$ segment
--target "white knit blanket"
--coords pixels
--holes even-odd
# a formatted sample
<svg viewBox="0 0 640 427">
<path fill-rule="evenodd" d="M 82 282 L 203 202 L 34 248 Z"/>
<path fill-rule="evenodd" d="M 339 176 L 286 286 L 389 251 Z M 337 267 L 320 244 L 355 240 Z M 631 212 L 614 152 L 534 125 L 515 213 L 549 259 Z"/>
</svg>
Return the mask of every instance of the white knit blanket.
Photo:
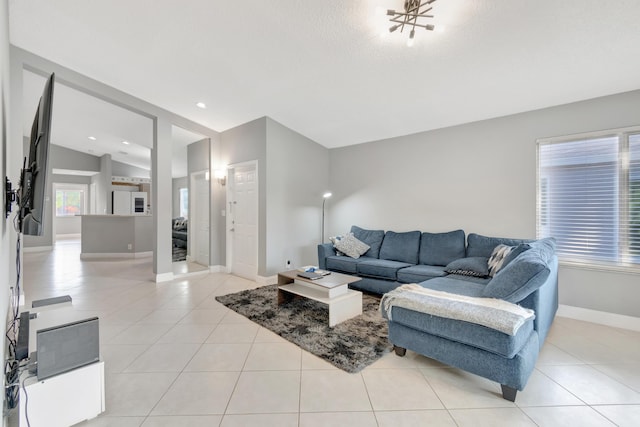
<svg viewBox="0 0 640 427">
<path fill-rule="evenodd" d="M 516 334 L 519 328 L 529 319 L 535 317 L 534 311 L 500 299 L 472 297 L 428 289 L 416 284 L 405 284 L 383 295 L 380 305 L 380 310 L 384 310 L 388 319 L 392 320 L 391 316 L 392 306 L 400 307 L 440 317 L 460 320 L 485 326 L 512 336 Z"/>
</svg>

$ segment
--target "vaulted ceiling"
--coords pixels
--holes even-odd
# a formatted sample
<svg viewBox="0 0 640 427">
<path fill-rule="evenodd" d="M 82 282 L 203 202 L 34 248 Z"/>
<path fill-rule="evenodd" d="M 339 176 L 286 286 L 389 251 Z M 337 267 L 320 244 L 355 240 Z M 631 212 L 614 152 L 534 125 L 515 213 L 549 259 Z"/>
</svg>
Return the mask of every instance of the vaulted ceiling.
<svg viewBox="0 0 640 427">
<path fill-rule="evenodd" d="M 403 0 L 281 0 L 275 1 L 253 0 L 112 0 L 103 2 L 80 0 L 10 0 L 10 43 L 220 132 L 265 115 L 330 148 L 365 142 L 521 112 L 640 88 L 640 0 L 437 0 L 433 5 L 434 25 L 446 27 L 444 32 L 417 31 L 415 46 L 406 47 L 407 32 L 388 33 L 389 21 L 379 10 L 403 8 Z M 208 108 L 200 110 L 195 103 L 204 102 Z"/>
</svg>

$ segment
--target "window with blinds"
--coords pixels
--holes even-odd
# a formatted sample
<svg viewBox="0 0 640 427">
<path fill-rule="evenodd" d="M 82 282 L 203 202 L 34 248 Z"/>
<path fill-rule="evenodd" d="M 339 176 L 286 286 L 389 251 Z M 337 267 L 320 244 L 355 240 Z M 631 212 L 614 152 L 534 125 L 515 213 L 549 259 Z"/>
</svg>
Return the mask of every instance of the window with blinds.
<svg viewBox="0 0 640 427">
<path fill-rule="evenodd" d="M 557 252 L 562 262 L 629 268 L 640 271 L 640 127 L 565 138 L 552 138 L 538 141 L 537 237 L 555 237 L 557 241 Z"/>
</svg>

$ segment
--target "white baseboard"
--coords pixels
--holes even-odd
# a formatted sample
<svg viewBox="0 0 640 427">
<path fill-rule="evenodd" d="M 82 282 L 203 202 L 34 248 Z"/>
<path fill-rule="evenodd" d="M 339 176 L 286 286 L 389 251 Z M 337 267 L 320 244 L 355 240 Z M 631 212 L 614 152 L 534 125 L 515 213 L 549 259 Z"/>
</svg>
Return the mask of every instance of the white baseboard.
<svg viewBox="0 0 640 427">
<path fill-rule="evenodd" d="M 168 272 L 170 273 L 164 273 L 156 274 L 155 277 L 155 282 L 157 283 L 170 281 L 174 279 L 174 273 L 172 272 Z"/>
<path fill-rule="evenodd" d="M 268 277 L 256 275 L 256 280 L 255 280 L 259 285 L 263 286 L 267 285 L 276 284 L 278 283 L 277 275 L 272 276 L 268 276 Z"/>
<path fill-rule="evenodd" d="M 152 257 L 154 253 L 153 251 L 148 251 L 146 252 L 138 252 L 133 254 L 134 256 L 134 258 L 141 258 Z"/>
<path fill-rule="evenodd" d="M 52 251 L 54 247 L 50 246 L 38 246 L 36 247 L 23 247 L 22 250 L 24 252 L 29 252 L 27 253 L 36 252 L 41 252 Z"/>
<path fill-rule="evenodd" d="M 153 251 L 148 252 L 128 253 L 80 253 L 80 259 L 87 260 L 112 259 L 122 259 L 141 258 L 153 256 Z"/>
<path fill-rule="evenodd" d="M 222 265 L 212 265 L 214 266 L 209 266 L 209 271 L 212 273 L 226 273 L 227 271 L 227 267 Z"/>
<path fill-rule="evenodd" d="M 618 328 L 627 329 L 635 331 L 640 331 L 640 318 L 636 317 L 623 315 L 571 306 L 560 304 L 558 310 L 557 315 L 563 317 L 595 323 Z"/>
</svg>

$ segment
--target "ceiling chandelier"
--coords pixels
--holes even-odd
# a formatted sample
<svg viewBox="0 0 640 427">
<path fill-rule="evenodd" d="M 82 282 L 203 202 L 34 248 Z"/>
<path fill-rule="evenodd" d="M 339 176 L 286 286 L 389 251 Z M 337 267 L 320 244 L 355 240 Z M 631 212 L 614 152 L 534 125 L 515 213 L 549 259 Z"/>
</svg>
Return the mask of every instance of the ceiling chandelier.
<svg viewBox="0 0 640 427">
<path fill-rule="evenodd" d="M 407 41 L 407 46 L 412 46 L 414 41 L 416 27 L 423 28 L 432 32 L 436 27 L 432 24 L 427 24 L 419 22 L 419 19 L 424 18 L 432 18 L 435 16 L 428 13 L 433 9 L 431 5 L 437 0 L 405 0 L 404 5 L 404 12 L 397 12 L 391 9 L 387 10 L 387 15 L 392 17 L 388 19 L 395 24 L 389 28 L 389 32 L 393 32 L 399 29 L 401 33 L 406 27 L 410 28 L 409 38 Z"/>
</svg>

